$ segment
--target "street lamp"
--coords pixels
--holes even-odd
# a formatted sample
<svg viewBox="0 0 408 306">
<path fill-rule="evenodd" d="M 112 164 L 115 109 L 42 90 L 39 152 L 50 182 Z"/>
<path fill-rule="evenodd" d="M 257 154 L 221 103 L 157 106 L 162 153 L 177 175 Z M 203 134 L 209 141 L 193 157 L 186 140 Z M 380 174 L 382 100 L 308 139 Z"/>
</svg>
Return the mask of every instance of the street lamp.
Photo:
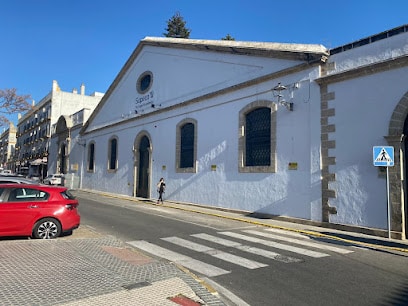
<svg viewBox="0 0 408 306">
<path fill-rule="evenodd" d="M 277 102 L 278 104 L 286 107 L 289 111 L 293 111 L 293 102 L 288 102 L 283 99 L 282 91 L 288 90 L 287 89 L 287 87 L 283 85 L 279 82 L 278 85 L 273 88 L 273 96 L 277 98 Z"/>
</svg>

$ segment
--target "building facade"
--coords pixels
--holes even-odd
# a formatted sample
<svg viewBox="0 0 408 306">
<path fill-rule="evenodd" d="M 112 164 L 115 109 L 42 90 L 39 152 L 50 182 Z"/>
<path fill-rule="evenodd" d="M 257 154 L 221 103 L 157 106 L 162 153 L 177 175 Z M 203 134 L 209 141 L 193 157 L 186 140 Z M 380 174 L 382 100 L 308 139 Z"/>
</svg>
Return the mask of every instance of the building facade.
<svg viewBox="0 0 408 306">
<path fill-rule="evenodd" d="M 408 29 L 406 25 L 330 50 L 320 45 L 202 40 L 147 37 L 140 42 L 113 82 L 108 91 L 78 134 L 83 149 L 70 149 L 69 164 L 84 164 L 81 182 L 83 188 L 117 193 L 150 199 L 157 196 L 155 185 L 163 176 L 167 184 L 165 199 L 225 208 L 342 228 L 347 228 L 385 236 L 388 229 L 393 237 L 405 239 L 407 230 L 406 169 L 406 120 L 408 113 L 408 88 L 404 79 L 408 72 Z M 395 147 L 395 166 L 390 169 L 391 203 L 387 203 L 387 181 L 384 169 L 373 165 L 373 146 L 389 146 Z M 388 205 L 392 214 L 388 218 Z"/>
<path fill-rule="evenodd" d="M 15 147 L 16 143 L 16 128 L 13 123 L 10 123 L 8 129 L 3 132 L 0 136 L 0 168 L 14 171 L 15 170 L 14 165 L 12 162 L 12 157 L 14 154 Z"/>
<path fill-rule="evenodd" d="M 79 133 L 84 124 L 90 116 L 93 110 L 91 109 L 85 108 L 71 115 L 62 115 L 52 127 L 52 134 L 50 142 L 48 165 L 49 172 L 58 173 L 65 173 L 65 186 L 66 186 L 72 189 L 77 188 L 82 188 L 83 175 L 85 170 L 85 143 L 80 137 Z M 76 157 L 71 161 L 71 156 Z"/>
<path fill-rule="evenodd" d="M 72 92 L 63 92 L 55 79 L 52 84 L 52 91 L 46 96 L 29 111 L 24 115 L 19 117 L 17 128 L 17 141 L 13 158 L 16 172 L 33 176 L 44 178 L 48 172 L 48 160 L 52 127 L 57 121 L 61 115 L 68 115 L 78 111 L 84 108 L 94 109 L 104 95 L 97 92 L 90 95 L 85 95 L 85 87 L 82 83 L 79 94 L 75 88 Z M 64 173 L 65 167 L 58 169 L 52 169 L 52 173 Z"/>
</svg>

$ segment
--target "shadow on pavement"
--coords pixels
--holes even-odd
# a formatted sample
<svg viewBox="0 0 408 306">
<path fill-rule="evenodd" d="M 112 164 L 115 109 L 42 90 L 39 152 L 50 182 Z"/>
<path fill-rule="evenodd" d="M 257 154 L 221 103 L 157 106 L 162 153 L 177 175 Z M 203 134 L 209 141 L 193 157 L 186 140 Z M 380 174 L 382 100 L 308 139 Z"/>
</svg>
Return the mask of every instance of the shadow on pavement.
<svg viewBox="0 0 408 306">
<path fill-rule="evenodd" d="M 344 233 L 322 232 L 321 233 L 323 234 L 347 240 L 353 241 L 360 242 L 373 245 L 384 246 L 394 248 L 399 248 L 408 250 L 408 245 L 396 242 L 396 241 L 379 240 L 379 239 L 368 237 L 363 237 L 345 234 L 346 233 Z"/>
<path fill-rule="evenodd" d="M 403 283 L 399 284 L 391 293 L 386 296 L 385 295 L 385 300 L 383 305 L 408 305 L 408 279 Z"/>
<path fill-rule="evenodd" d="M 13 240 L 28 240 L 32 238 L 21 236 L 17 236 L 15 237 L 0 237 L 0 241 Z"/>
</svg>

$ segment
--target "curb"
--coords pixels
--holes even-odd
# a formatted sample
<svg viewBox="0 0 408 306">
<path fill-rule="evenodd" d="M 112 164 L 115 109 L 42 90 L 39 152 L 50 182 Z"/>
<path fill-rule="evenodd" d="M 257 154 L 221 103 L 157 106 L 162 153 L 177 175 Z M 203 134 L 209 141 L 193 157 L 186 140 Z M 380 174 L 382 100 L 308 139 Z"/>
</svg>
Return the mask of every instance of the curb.
<svg viewBox="0 0 408 306">
<path fill-rule="evenodd" d="M 315 237 L 322 238 L 330 239 L 354 245 L 362 246 L 367 248 L 401 252 L 408 254 L 408 248 L 393 247 L 384 245 L 375 244 L 353 240 L 344 238 L 338 237 L 334 235 L 324 234 L 312 231 L 305 230 L 275 225 L 270 224 L 238 217 L 233 217 L 215 213 L 211 213 L 188 208 L 180 207 L 172 205 L 166 204 L 161 204 L 160 206 L 181 210 L 183 211 L 196 213 L 220 218 L 237 221 L 243 222 L 251 224 L 293 232 L 304 234 Z M 143 203 L 152 202 L 148 205 L 156 205 L 153 200 L 145 201 L 141 201 L 136 198 L 117 195 L 101 192 L 96 192 L 88 190 L 81 190 L 79 191 L 90 193 L 97 194 L 108 197 L 113 198 L 126 200 L 134 202 Z M 205 207 L 209 210 L 211 208 Z"/>
</svg>

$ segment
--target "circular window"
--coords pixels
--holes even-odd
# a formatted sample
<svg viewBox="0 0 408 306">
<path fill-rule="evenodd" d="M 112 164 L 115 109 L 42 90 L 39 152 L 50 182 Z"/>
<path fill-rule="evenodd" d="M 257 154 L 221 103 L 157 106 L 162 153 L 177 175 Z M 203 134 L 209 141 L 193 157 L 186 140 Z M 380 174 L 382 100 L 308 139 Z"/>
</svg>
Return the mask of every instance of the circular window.
<svg viewBox="0 0 408 306">
<path fill-rule="evenodd" d="M 153 76 L 152 72 L 148 71 L 147 71 L 142 74 L 139 77 L 137 81 L 137 85 L 136 86 L 138 93 L 143 94 L 147 92 L 151 87 L 153 82 Z"/>
</svg>

